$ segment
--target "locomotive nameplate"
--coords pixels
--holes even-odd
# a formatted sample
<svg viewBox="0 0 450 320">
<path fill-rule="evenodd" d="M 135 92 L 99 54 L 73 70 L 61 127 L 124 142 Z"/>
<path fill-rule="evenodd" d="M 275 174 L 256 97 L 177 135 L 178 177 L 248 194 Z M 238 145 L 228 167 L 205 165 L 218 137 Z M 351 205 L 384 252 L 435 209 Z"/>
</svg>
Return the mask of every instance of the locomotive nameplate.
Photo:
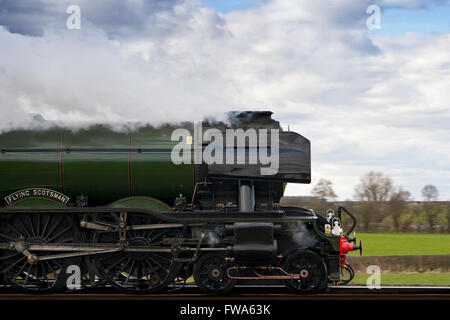
<svg viewBox="0 0 450 320">
<path fill-rule="evenodd" d="M 9 195 L 4 198 L 7 204 L 10 205 L 18 201 L 29 198 L 43 198 L 53 200 L 62 204 L 66 205 L 70 198 L 67 196 L 57 191 L 51 189 L 43 188 L 26 188 L 28 189 L 23 189 L 15 192 Z"/>
</svg>

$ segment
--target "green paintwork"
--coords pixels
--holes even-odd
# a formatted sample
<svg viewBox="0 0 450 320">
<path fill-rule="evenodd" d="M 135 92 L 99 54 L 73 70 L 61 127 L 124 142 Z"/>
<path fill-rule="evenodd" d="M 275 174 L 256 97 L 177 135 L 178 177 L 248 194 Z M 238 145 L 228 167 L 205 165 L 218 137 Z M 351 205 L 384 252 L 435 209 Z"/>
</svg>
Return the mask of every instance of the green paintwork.
<svg viewBox="0 0 450 320">
<path fill-rule="evenodd" d="M 129 197 L 127 198 L 121 199 L 109 205 L 110 207 L 119 208 L 123 207 L 130 208 L 144 208 L 159 212 L 169 212 L 173 210 L 165 203 L 154 198 L 148 197 Z"/>
<path fill-rule="evenodd" d="M 313 223 L 313 225 L 314 229 L 319 236 L 329 241 L 330 243 L 336 251 L 340 251 L 340 237 L 338 236 L 332 235 L 328 235 L 322 232 L 319 227 L 316 219 Z"/>
<path fill-rule="evenodd" d="M 61 130 L 29 131 L 17 130 L 1 134 L 0 137 L 0 149 L 2 149 L 0 156 L 0 194 L 1 198 L 18 190 L 30 187 L 44 187 L 60 191 L 59 160 L 59 154 L 55 152 L 26 152 L 40 148 L 45 149 L 56 149 L 60 147 L 59 138 Z M 4 149 L 12 151 L 3 151 Z"/>
<path fill-rule="evenodd" d="M 97 125 L 87 128 L 74 131 L 55 126 L 46 129 L 34 130 L 16 130 L 0 134 L 0 198 L 24 188 L 35 187 L 46 187 L 63 193 L 71 197 L 70 202 L 74 202 L 77 196 L 82 194 L 89 197 L 89 206 L 106 205 L 119 199 L 131 196 L 150 196 L 172 205 L 176 196 L 182 192 L 188 198 L 192 196 L 194 184 L 193 179 L 193 165 L 174 165 L 171 160 L 171 152 L 174 145 L 178 143 L 170 141 L 171 132 L 178 127 L 167 126 L 159 128 L 148 126 L 132 129 L 124 127 L 119 130 L 112 130 L 104 126 Z"/>
</svg>

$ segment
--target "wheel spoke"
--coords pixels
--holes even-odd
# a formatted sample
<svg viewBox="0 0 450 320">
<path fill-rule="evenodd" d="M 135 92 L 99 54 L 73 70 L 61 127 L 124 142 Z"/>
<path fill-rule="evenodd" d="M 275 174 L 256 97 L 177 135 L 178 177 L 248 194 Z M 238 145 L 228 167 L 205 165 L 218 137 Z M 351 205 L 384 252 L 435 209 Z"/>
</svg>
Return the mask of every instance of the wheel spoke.
<svg viewBox="0 0 450 320">
<path fill-rule="evenodd" d="M 149 260 L 150 259 L 161 269 L 166 271 L 167 274 L 168 272 L 169 271 L 155 259 L 152 258 L 150 254 L 149 256 Z"/>
<path fill-rule="evenodd" d="M 68 261 L 73 261 L 73 259 L 68 258 L 38 261 L 34 264 L 30 264 L 25 256 L 19 253 L 15 253 L 0 258 L 0 261 L 11 261 L 2 271 L 8 281 L 13 287 L 29 292 L 46 292 L 51 293 L 57 291 L 63 284 L 58 275 L 58 270 L 64 271 L 63 266 L 67 265 Z M 53 219 L 53 214 L 39 214 L 17 214 L 13 216 L 6 222 L 6 226 L 2 231 L 1 237 L 15 241 L 19 238 L 25 238 L 26 244 L 46 244 L 51 240 L 55 243 L 68 243 L 73 242 L 73 235 L 71 231 L 73 222 L 67 219 L 67 216 L 59 215 L 59 219 Z M 43 251 L 38 254 L 45 256 L 48 252 Z M 50 240 L 52 234 L 56 235 Z M 15 239 L 13 234 L 18 234 Z M 62 242 L 57 240 L 62 238 Z M 62 224 L 65 220 L 67 223 Z"/>
<path fill-rule="evenodd" d="M 126 292 L 153 292 L 165 288 L 176 275 L 172 270 L 172 261 L 171 254 L 162 254 L 146 252 L 138 252 L 122 252 L 105 257 L 101 255 L 97 255 L 94 257 L 97 268 L 107 282 L 117 289 Z M 170 229 L 143 229 L 141 230 L 127 230 L 126 235 L 126 240 L 129 247 L 137 248 L 141 247 L 148 248 L 154 247 L 156 243 L 160 248 L 169 248 L 168 246 L 164 246 L 161 239 L 168 234 L 172 235 L 174 232 Z M 154 219 L 147 214 L 133 213 L 127 213 L 127 226 L 131 226 L 147 225 L 157 223 L 157 219 Z M 119 241 L 118 232 L 103 232 L 95 231 L 93 241 L 97 243 L 117 244 Z M 110 213 L 101 215 L 97 221 L 114 227 L 118 227 L 118 219 L 117 215 Z"/>
<path fill-rule="evenodd" d="M 300 274 L 301 278 L 297 279 L 286 280 L 285 283 L 288 289 L 296 293 L 300 293 L 315 292 L 321 289 L 327 278 L 326 270 L 322 258 L 314 252 L 305 250 L 296 252 L 289 255 L 283 265 L 283 269 L 292 274 Z M 305 274 L 302 278 L 302 271 L 305 270 Z"/>
<path fill-rule="evenodd" d="M 37 226 L 36 235 L 39 236 L 40 234 L 41 217 L 41 216 L 39 213 L 37 216 Z"/>
<path fill-rule="evenodd" d="M 46 215 L 48 218 L 44 225 L 42 232 L 40 235 L 40 237 L 45 238 L 45 234 L 49 224 L 52 219 L 53 215 Z"/>
<path fill-rule="evenodd" d="M 28 215 L 27 216 L 29 221 L 29 225 L 31 233 L 33 237 L 36 237 L 37 234 L 34 229 L 34 223 L 33 218 L 34 216 L 30 214 Z"/>
<path fill-rule="evenodd" d="M 129 282 L 130 277 L 132 274 L 133 269 L 135 262 L 134 260 L 131 265 L 130 269 L 126 278 L 125 284 L 125 288 L 128 284 L 128 280 Z"/>
<path fill-rule="evenodd" d="M 14 238 L 4 234 L 0 234 L 0 237 L 13 241 L 17 240 L 15 239 Z"/>
<path fill-rule="evenodd" d="M 46 281 L 47 283 L 48 281 L 48 277 L 47 273 L 48 275 L 47 269 L 45 265 L 45 261 L 44 261 L 41 263 L 39 264 L 41 265 L 44 278 Z"/>
<path fill-rule="evenodd" d="M 122 264 L 120 269 L 118 270 L 116 274 L 118 275 L 122 274 L 125 269 L 126 265 L 127 267 L 128 265 L 131 261 L 131 258 L 127 257 L 127 260 L 125 264 L 124 265 Z"/>
<path fill-rule="evenodd" d="M 26 278 L 25 276 L 24 284 L 27 284 L 27 282 L 29 278 L 29 276 L 33 266 L 31 263 L 26 273 Z"/>
<path fill-rule="evenodd" d="M 57 223 L 53 225 L 53 226 L 50 231 L 49 231 L 45 237 L 45 238 L 49 238 L 60 224 L 61 224 L 64 219 L 64 218 L 62 215 L 61 217 Z"/>
<path fill-rule="evenodd" d="M 15 253 L 7 256 L 1 257 L 0 256 L 0 261 L 6 260 L 13 257 L 20 255 L 21 254 L 17 252 Z"/>
<path fill-rule="evenodd" d="M 11 224 L 9 224 L 9 226 L 11 229 L 12 230 L 20 237 L 22 237 L 24 234 L 20 232 Z M 12 241 L 13 239 L 13 241 L 17 239 L 13 238 Z"/>
<path fill-rule="evenodd" d="M 56 279 L 57 275 L 54 268 L 51 266 L 51 263 L 45 260 L 43 262 L 48 264 L 46 265 L 48 265 L 50 269 L 52 274 L 53 274 L 55 279 Z"/>
<path fill-rule="evenodd" d="M 68 227 L 60 231 L 54 236 L 48 239 L 48 242 L 51 242 L 68 231 L 72 229 L 72 226 L 68 226 Z"/>
<path fill-rule="evenodd" d="M 26 235 L 30 238 L 32 238 L 32 236 L 28 231 L 28 230 L 23 222 L 20 217 L 20 215 L 18 215 L 17 218 L 17 220 L 23 228 L 24 231 Z"/>
<path fill-rule="evenodd" d="M 17 264 L 26 259 L 26 257 L 24 256 L 22 257 L 14 263 L 10 265 L 5 269 L 2 271 L 6 273 L 7 272 L 16 266 Z"/>
<path fill-rule="evenodd" d="M 229 278 L 226 272 L 228 268 L 233 266 L 234 263 L 226 260 L 224 256 L 218 253 L 209 253 L 200 257 L 200 258 L 196 263 L 194 267 L 194 278 L 199 288 L 204 292 L 210 294 L 223 294 L 229 292 L 234 286 L 237 280 Z"/>
<path fill-rule="evenodd" d="M 145 260 L 145 261 L 149 267 L 151 271 L 159 280 L 159 282 L 162 282 L 162 280 L 160 276 L 153 267 L 148 261 L 149 260 Z"/>
<path fill-rule="evenodd" d="M 20 275 L 27 264 L 27 261 L 25 261 L 21 267 L 19 269 L 14 275 L 13 278 L 15 278 Z"/>
</svg>

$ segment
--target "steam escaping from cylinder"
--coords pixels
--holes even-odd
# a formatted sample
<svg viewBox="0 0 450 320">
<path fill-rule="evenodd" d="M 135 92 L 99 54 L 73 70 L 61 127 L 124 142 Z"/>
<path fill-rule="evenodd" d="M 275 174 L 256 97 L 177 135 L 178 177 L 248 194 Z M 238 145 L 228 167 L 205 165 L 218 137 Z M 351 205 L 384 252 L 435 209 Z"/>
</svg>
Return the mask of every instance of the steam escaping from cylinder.
<svg viewBox="0 0 450 320">
<path fill-rule="evenodd" d="M 203 237 L 204 235 L 204 240 L 209 245 L 207 246 L 213 247 L 222 242 L 222 238 L 225 231 L 223 226 L 218 226 L 213 230 L 209 230 L 202 232 Z"/>
<path fill-rule="evenodd" d="M 213 231 L 208 231 L 204 233 L 205 237 L 205 239 L 207 243 L 210 247 L 214 247 L 216 245 L 220 243 L 220 239 L 217 233 Z"/>
<path fill-rule="evenodd" d="M 307 249 L 315 246 L 318 242 L 317 236 L 316 235 L 313 230 L 307 228 L 306 224 L 304 223 L 296 223 L 291 232 L 291 237 L 292 239 L 299 248 L 303 249 Z"/>
</svg>

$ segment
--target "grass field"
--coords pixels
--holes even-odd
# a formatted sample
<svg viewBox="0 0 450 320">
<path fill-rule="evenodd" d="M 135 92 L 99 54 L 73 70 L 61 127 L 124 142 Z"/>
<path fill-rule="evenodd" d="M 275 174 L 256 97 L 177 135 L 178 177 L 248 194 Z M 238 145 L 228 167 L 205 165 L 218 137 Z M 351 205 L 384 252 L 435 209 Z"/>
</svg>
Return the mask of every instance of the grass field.
<svg viewBox="0 0 450 320">
<path fill-rule="evenodd" d="M 370 233 L 361 233 L 357 235 L 357 239 L 361 239 L 363 243 L 363 256 L 369 256 L 394 255 L 423 255 L 450 254 L 450 234 L 392 234 Z M 415 285 L 438 286 L 450 286 L 450 273 L 442 272 L 444 273 L 383 273 L 381 276 L 381 285 Z M 362 273 L 357 273 L 356 278 L 350 283 L 354 285 L 365 285 L 367 279 L 370 275 Z M 359 255 L 359 252 L 352 252 L 351 255 Z"/>
<path fill-rule="evenodd" d="M 450 286 L 450 273 L 403 273 L 401 274 L 381 274 L 381 285 L 413 285 L 436 286 Z M 349 285 L 365 285 L 367 280 L 370 275 L 366 274 L 357 274 L 353 280 Z"/>
<path fill-rule="evenodd" d="M 386 255 L 415 255 L 438 254 L 450 254 L 450 234 L 392 234 L 370 233 L 359 233 L 357 236 L 357 241 L 362 240 L 363 244 L 363 256 Z M 357 252 L 352 252 L 351 255 L 359 255 L 359 251 Z"/>
</svg>

